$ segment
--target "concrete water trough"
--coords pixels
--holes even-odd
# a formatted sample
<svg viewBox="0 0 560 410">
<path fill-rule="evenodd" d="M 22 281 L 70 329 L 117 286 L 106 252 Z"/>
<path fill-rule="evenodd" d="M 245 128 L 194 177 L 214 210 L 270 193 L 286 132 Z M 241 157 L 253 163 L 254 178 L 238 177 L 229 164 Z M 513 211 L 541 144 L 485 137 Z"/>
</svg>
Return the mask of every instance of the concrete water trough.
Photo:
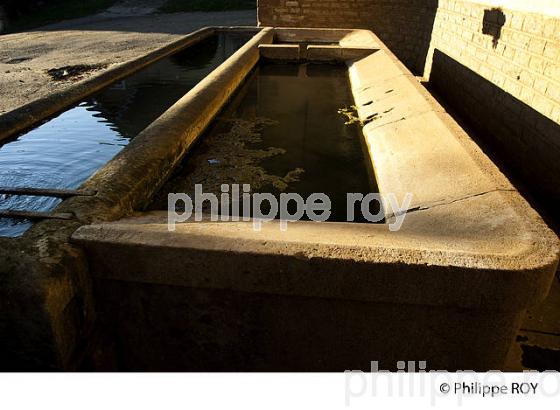
<svg viewBox="0 0 560 410">
<path fill-rule="evenodd" d="M 126 370 L 224 370 L 311 371 L 369 369 L 372 361 L 390 370 L 400 361 L 425 361 L 427 369 L 500 369 L 527 308 L 545 299 L 558 264 L 559 246 L 558 239 L 493 164 L 373 33 L 361 30 L 265 28 L 137 136 L 122 151 L 79 188 L 96 195 L 70 197 L 55 209 L 76 216 L 72 221 L 43 221 L 20 238 L 6 243 L 14 252 L 25 243 L 26 273 L 35 269 L 41 274 L 25 277 L 20 261 L 13 265 L 11 302 L 29 301 L 42 315 L 31 324 L 17 329 L 11 350 L 20 352 L 20 360 L 32 366 L 69 367 L 84 360 L 104 356 L 103 364 Z M 326 222 L 296 221 L 283 230 L 279 220 L 267 221 L 255 232 L 253 220 L 230 222 L 187 220 L 168 230 L 168 214 L 157 201 L 169 194 L 178 178 L 190 178 L 213 150 L 226 142 L 224 133 L 214 132 L 221 118 L 237 118 L 246 98 L 257 98 L 253 109 L 261 114 L 275 112 L 269 94 L 276 84 L 265 79 L 268 64 L 289 62 L 299 70 L 307 64 L 347 64 L 349 90 L 355 105 L 355 122 L 359 124 L 369 192 L 380 192 L 384 223 Z M 393 213 L 389 193 L 401 199 L 411 193 L 408 209 Z M 28 307 L 14 311 L 10 325 L 32 315 Z M 389 228 L 399 220 L 403 223 L 397 231 Z M 312 100 L 304 113 L 314 113 Z M 313 81 L 310 69 L 303 80 Z M 278 86 L 276 95 L 286 98 Z M 290 156 L 289 145 L 281 153 Z"/>
</svg>

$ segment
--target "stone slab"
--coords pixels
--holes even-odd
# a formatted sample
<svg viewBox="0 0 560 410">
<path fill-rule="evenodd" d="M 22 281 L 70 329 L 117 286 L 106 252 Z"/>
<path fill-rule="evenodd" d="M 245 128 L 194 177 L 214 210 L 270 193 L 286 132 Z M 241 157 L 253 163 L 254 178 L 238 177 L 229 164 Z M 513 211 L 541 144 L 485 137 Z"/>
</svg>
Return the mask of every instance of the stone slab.
<svg viewBox="0 0 560 410">
<path fill-rule="evenodd" d="M 269 44 L 260 44 L 259 47 L 260 57 L 266 59 L 275 60 L 296 61 L 300 59 L 300 49 L 299 45 Z"/>
</svg>

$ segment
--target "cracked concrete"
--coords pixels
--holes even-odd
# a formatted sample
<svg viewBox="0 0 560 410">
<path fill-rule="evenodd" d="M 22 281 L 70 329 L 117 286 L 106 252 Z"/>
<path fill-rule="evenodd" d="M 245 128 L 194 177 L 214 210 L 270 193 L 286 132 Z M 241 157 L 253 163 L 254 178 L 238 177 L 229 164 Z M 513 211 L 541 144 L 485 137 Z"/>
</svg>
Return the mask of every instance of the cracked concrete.
<svg viewBox="0 0 560 410">
<path fill-rule="evenodd" d="M 465 201 L 469 199 L 478 197 L 486 195 L 497 192 L 517 192 L 514 188 L 510 189 L 497 189 L 478 193 L 467 195 L 463 197 L 450 200 L 443 200 L 430 204 L 426 204 L 421 206 L 413 207 L 408 209 L 403 213 L 396 213 L 398 214 L 387 213 L 385 218 L 390 219 L 403 214 L 407 214 L 415 212 L 429 210 L 441 206 L 450 205 L 459 202 Z"/>
</svg>

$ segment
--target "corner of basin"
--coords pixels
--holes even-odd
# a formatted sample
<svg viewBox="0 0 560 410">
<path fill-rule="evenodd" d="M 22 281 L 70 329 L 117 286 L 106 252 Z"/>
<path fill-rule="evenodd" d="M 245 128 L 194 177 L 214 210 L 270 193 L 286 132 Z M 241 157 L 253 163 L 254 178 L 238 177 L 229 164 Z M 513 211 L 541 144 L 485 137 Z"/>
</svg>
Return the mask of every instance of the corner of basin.
<svg viewBox="0 0 560 410">
<path fill-rule="evenodd" d="M 452 199 L 435 204 L 417 207 L 408 211 L 402 225 L 402 233 L 406 236 L 425 238 L 425 244 L 432 242 L 432 246 L 449 255 L 451 263 L 456 255 L 468 256 L 462 263 L 466 267 L 481 268 L 511 272 L 512 274 L 532 275 L 536 287 L 541 289 L 541 295 L 545 295 L 558 266 L 560 255 L 560 240 L 546 225 L 539 216 L 520 196 L 515 190 L 507 191 L 497 189 L 460 198 Z M 389 221 L 393 220 L 395 216 L 390 216 Z"/>
<path fill-rule="evenodd" d="M 339 45 L 343 47 L 355 48 L 353 47 L 362 48 L 368 48 L 374 50 L 378 50 L 382 48 L 382 44 L 379 39 L 375 36 L 373 32 L 363 29 L 356 29 L 346 34 L 339 40 Z"/>
</svg>

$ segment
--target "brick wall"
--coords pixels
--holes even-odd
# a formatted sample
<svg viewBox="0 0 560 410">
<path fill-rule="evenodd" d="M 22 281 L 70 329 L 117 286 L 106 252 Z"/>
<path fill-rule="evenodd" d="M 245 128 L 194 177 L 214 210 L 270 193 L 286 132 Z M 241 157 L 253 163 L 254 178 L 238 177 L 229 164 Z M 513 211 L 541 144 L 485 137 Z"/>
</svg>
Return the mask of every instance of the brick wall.
<svg viewBox="0 0 560 410">
<path fill-rule="evenodd" d="M 431 37 L 431 32 L 437 7 L 438 0 L 258 0 L 258 8 L 259 24 L 264 26 L 309 27 L 364 28 L 373 30 L 392 50 L 405 64 L 414 71 L 419 72 L 423 69 Z"/>
<path fill-rule="evenodd" d="M 278 26 L 365 28 L 373 30 L 414 73 L 424 75 L 437 92 L 481 137 L 480 144 L 501 164 L 508 175 L 518 180 L 545 203 L 558 210 L 560 218 L 560 19 L 524 10 L 538 10 L 545 0 L 521 2 L 487 0 L 361 0 L 259 0 L 259 21 L 261 25 Z M 517 10 L 499 9 L 497 4 L 517 4 Z"/>
<path fill-rule="evenodd" d="M 431 45 L 428 53 L 425 74 L 437 92 L 472 126 L 478 131 L 479 141 L 504 167 L 506 172 L 522 181 L 527 188 L 538 196 L 554 210 L 560 208 L 560 19 L 543 15 L 514 10 L 500 9 L 463 0 L 440 0 L 433 28 Z"/>
</svg>

